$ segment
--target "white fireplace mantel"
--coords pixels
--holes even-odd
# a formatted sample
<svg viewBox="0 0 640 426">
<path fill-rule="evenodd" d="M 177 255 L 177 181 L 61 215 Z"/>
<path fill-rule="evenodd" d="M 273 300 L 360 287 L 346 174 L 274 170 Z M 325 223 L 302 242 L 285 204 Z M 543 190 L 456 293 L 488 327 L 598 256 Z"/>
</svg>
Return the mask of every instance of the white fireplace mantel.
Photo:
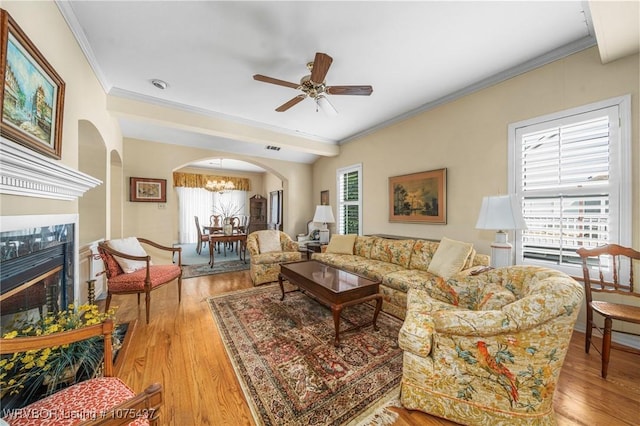
<svg viewBox="0 0 640 426">
<path fill-rule="evenodd" d="M 65 200 L 74 200 L 81 196 L 88 190 L 100 185 L 102 181 L 84 173 L 80 172 L 2 137 L 0 141 L 0 194 L 6 194 Z"/>
</svg>

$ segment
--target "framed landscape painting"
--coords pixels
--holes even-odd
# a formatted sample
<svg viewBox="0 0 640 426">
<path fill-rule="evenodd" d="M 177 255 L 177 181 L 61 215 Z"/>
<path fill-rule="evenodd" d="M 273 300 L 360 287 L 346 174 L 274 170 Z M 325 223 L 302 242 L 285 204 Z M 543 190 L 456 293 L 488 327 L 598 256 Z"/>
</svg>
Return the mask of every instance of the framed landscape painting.
<svg viewBox="0 0 640 426">
<path fill-rule="evenodd" d="M 155 179 L 135 177 L 130 177 L 130 201 L 135 202 L 149 202 L 166 203 L 166 179 Z"/>
<path fill-rule="evenodd" d="M 408 222 L 446 224 L 446 168 L 428 171 L 393 177 L 389 177 L 389 222 Z"/>
<path fill-rule="evenodd" d="M 1 35 L 0 70 L 4 82 L 0 89 L 0 98 L 2 102 L 0 109 L 1 120 L 0 135 L 45 155 L 57 159 L 61 158 L 62 125 L 65 83 L 7 12 L 0 9 L 0 31 Z"/>
</svg>

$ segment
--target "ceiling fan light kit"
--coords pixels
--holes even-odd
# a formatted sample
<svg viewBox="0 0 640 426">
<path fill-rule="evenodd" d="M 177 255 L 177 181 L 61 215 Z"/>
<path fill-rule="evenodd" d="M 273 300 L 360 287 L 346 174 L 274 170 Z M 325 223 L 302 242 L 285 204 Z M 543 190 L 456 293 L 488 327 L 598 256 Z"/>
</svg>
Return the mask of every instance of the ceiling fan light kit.
<svg viewBox="0 0 640 426">
<path fill-rule="evenodd" d="M 327 114 L 333 116 L 337 115 L 338 113 L 334 106 L 328 100 L 325 95 L 320 95 L 316 97 L 316 104 Z"/>
<path fill-rule="evenodd" d="M 337 115 L 337 111 L 329 101 L 326 95 L 351 95 L 370 96 L 373 90 L 372 86 L 367 85 L 351 86 L 327 86 L 325 78 L 333 59 L 325 53 L 317 52 L 314 61 L 307 63 L 307 67 L 312 74 L 302 77 L 299 84 L 289 82 L 258 74 L 253 76 L 254 80 L 296 89 L 301 90 L 303 94 L 298 95 L 275 109 L 278 112 L 283 112 L 297 104 L 307 97 L 313 98 L 316 102 L 316 110 L 321 109 L 330 115 Z"/>
</svg>

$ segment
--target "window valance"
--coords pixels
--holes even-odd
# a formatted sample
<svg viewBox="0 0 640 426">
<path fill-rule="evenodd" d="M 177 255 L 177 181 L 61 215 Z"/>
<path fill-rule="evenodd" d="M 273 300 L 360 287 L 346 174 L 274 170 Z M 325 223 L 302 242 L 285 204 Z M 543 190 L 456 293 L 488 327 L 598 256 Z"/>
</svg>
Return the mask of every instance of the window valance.
<svg viewBox="0 0 640 426">
<path fill-rule="evenodd" d="M 206 188 L 205 187 L 208 181 L 218 181 L 222 180 L 227 181 L 231 181 L 234 185 L 236 190 L 250 191 L 250 179 L 246 178 L 235 177 L 214 175 L 207 175 L 188 173 L 173 172 L 173 183 L 174 187 Z"/>
</svg>

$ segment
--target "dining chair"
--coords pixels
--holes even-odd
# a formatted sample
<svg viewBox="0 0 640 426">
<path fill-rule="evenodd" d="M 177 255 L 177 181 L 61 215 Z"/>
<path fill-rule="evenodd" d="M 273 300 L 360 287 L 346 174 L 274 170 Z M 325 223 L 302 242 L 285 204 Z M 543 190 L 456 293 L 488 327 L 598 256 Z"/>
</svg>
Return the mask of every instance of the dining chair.
<svg viewBox="0 0 640 426">
<path fill-rule="evenodd" d="M 210 226 L 216 228 L 221 228 L 222 226 L 222 219 L 221 215 L 211 215 L 210 218 Z"/>
<path fill-rule="evenodd" d="M 209 235 L 204 233 L 202 228 L 199 223 L 199 219 L 198 216 L 194 216 L 195 220 L 196 228 L 197 228 L 198 240 L 196 244 L 196 252 L 201 255 L 202 247 L 205 246 L 206 248 L 206 245 L 209 241 Z"/>
<path fill-rule="evenodd" d="M 231 224 L 231 235 L 236 235 L 241 232 L 240 230 L 241 218 L 234 216 L 229 219 L 229 223 Z M 237 254 L 239 245 L 237 241 L 230 241 L 223 243 L 224 249 L 224 253 L 225 257 L 227 248 L 233 251 L 234 249 L 234 243 L 235 245 L 235 250 Z"/>
<path fill-rule="evenodd" d="M 603 335 L 602 347 L 600 352 L 602 357 L 601 374 L 604 379 L 607 375 L 611 348 L 633 353 L 640 354 L 640 350 L 627 346 L 611 343 L 612 332 L 640 336 L 637 332 L 613 328 L 613 320 L 632 323 L 640 324 L 640 309 L 638 287 L 634 288 L 634 260 L 636 268 L 640 266 L 640 252 L 628 247 L 624 247 L 616 244 L 609 244 L 591 249 L 581 248 L 575 252 L 581 257 L 584 280 L 587 313 L 586 328 L 585 352 L 589 354 L 593 328 L 597 330 Z M 604 318 L 604 327 L 594 320 L 594 312 Z M 608 300 L 596 300 L 604 294 L 609 294 Z M 621 302 L 613 302 L 612 296 Z M 597 269 L 597 276 L 591 277 L 592 273 L 595 275 Z"/>
</svg>

